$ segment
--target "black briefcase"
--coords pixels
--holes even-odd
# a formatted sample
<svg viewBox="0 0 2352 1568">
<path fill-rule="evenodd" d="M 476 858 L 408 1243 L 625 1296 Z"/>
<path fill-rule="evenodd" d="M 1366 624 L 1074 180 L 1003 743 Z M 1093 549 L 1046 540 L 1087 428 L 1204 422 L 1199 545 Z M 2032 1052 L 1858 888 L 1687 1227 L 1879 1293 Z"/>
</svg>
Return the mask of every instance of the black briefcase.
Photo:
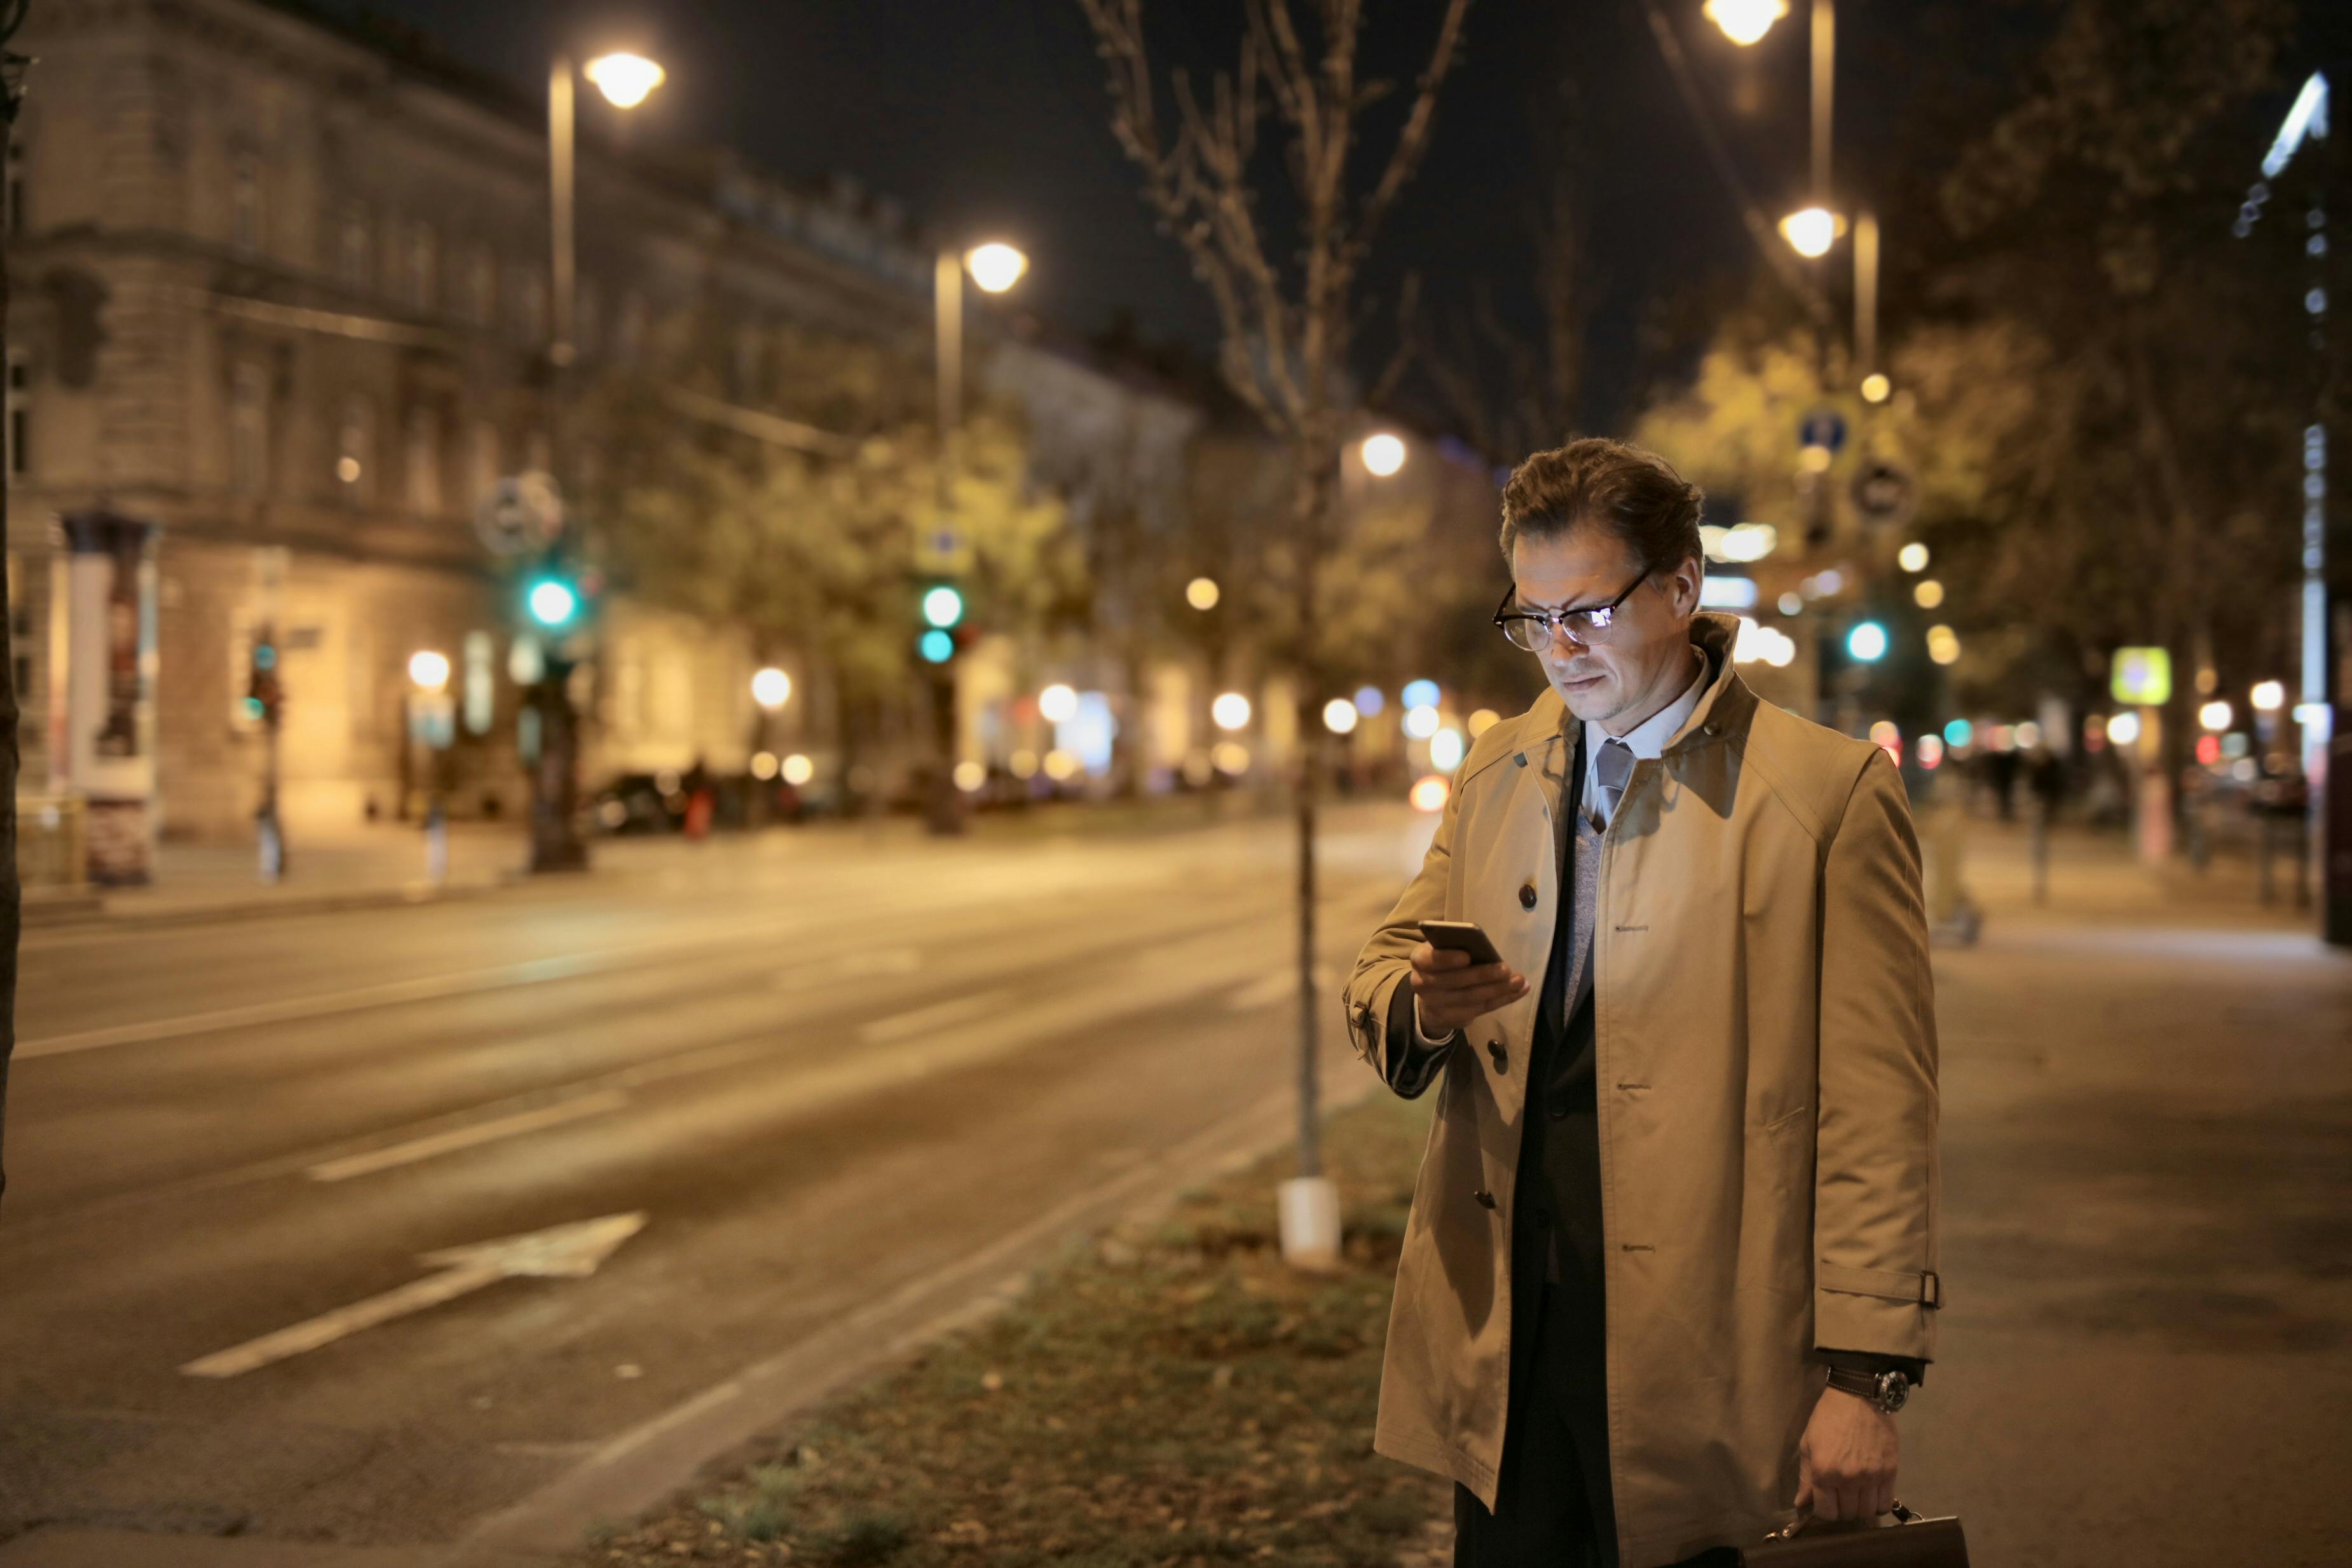
<svg viewBox="0 0 2352 1568">
<path fill-rule="evenodd" d="M 1827 1521 L 1802 1520 L 1769 1533 L 1762 1543 L 1739 1549 L 1743 1568 L 1968 1568 L 1968 1556 L 1960 1521 L 1956 1517 L 1926 1519 L 1896 1501 L 1891 1507 L 1897 1522 L 1889 1526 L 1874 1521 Z"/>
</svg>

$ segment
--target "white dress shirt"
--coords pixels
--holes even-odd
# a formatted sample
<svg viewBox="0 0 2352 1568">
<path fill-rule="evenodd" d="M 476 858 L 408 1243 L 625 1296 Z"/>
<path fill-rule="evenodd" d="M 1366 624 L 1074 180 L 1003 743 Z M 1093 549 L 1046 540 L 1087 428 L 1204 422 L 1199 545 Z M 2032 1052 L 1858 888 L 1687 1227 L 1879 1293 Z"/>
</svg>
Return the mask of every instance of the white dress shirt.
<svg viewBox="0 0 2352 1568">
<path fill-rule="evenodd" d="M 1609 812 L 1598 785 L 1597 762 L 1600 747 L 1612 737 L 1630 748 L 1636 760 L 1662 758 L 1665 745 L 1691 716 L 1704 694 L 1708 664 L 1693 644 L 1694 664 L 1688 685 L 1676 699 L 1622 737 L 1612 737 L 1599 721 L 1583 721 L 1586 771 L 1581 793 L 1583 807 L 1596 830 L 1607 828 Z M 1422 1025 L 1418 995 L 1414 1001 L 1414 1031 L 1419 1046 L 1434 1047 L 1444 1042 L 1429 1037 Z"/>
</svg>

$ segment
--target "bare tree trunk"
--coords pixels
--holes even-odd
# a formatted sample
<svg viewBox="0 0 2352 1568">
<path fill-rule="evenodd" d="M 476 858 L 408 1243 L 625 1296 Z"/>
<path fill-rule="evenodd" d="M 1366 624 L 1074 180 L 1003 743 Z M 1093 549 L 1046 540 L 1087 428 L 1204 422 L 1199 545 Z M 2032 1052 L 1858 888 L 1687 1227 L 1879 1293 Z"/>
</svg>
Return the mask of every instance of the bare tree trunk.
<svg viewBox="0 0 2352 1568">
<path fill-rule="evenodd" d="M 1297 797 L 1299 1039 L 1298 1043 L 1298 1175 L 1319 1176 L 1319 1092 L 1317 1054 L 1319 1009 L 1316 976 L 1318 894 L 1316 841 L 1322 766 L 1322 732 L 1318 700 L 1321 662 L 1314 653 L 1319 557 L 1328 518 L 1335 466 L 1330 451 L 1311 440 L 1299 452 L 1297 590 L 1297 644 L 1292 664 L 1297 685 L 1295 695 L 1298 758 Z"/>
</svg>

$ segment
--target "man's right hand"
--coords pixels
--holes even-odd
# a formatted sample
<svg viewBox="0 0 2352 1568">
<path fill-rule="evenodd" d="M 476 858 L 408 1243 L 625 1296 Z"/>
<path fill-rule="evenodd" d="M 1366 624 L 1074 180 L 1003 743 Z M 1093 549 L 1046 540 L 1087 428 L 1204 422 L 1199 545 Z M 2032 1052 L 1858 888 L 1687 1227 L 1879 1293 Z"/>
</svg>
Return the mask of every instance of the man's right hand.
<svg viewBox="0 0 2352 1568">
<path fill-rule="evenodd" d="M 1443 1039 L 1479 1017 L 1516 1002 L 1528 992 L 1528 981 L 1501 963 L 1474 966 L 1469 955 L 1457 949 L 1440 949 L 1425 942 L 1416 946 L 1410 956 L 1411 978 L 1422 1028 L 1433 1039 Z"/>
</svg>

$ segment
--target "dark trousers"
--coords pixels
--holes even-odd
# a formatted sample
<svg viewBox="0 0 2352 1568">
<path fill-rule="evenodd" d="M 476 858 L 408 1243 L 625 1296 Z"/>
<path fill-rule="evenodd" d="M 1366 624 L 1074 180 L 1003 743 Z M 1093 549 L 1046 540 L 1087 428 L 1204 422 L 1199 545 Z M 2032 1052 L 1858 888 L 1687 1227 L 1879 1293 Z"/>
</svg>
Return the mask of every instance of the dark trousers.
<svg viewBox="0 0 2352 1568">
<path fill-rule="evenodd" d="M 1455 1568 L 1618 1568 L 1613 1509 L 1609 1483 L 1603 1348 L 1596 1293 L 1551 1283 L 1535 1292 L 1538 1304 L 1531 1329 L 1532 1356 L 1508 1415 L 1495 1510 L 1491 1513 L 1468 1488 L 1455 1484 Z M 1724 1546 L 1685 1560 L 1675 1568 L 1738 1568 L 1738 1552 Z"/>
</svg>

